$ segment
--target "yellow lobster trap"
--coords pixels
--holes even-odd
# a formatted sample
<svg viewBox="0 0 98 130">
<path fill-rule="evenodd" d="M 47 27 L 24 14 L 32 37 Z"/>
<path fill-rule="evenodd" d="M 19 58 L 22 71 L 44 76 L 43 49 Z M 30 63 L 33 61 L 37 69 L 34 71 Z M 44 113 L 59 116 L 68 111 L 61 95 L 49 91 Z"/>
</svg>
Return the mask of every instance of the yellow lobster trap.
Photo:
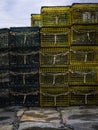
<svg viewBox="0 0 98 130">
<path fill-rule="evenodd" d="M 40 51 L 40 66 L 43 67 L 61 67 L 68 66 L 69 62 L 69 49 L 67 48 L 41 48 Z"/>
<path fill-rule="evenodd" d="M 73 4 L 71 9 L 72 13 L 72 24 L 98 24 L 98 3 L 82 3 L 78 4 L 80 3 L 77 3 Z"/>
<path fill-rule="evenodd" d="M 66 86 L 64 85 L 68 84 L 68 69 L 67 68 L 63 68 L 62 66 L 62 68 L 58 67 L 54 68 L 54 67 L 49 68 L 47 67 L 45 68 L 40 68 L 40 73 L 39 71 L 40 75 L 40 86 L 48 86 L 46 87 L 51 86 L 49 87 L 54 86 Z"/>
<path fill-rule="evenodd" d="M 98 45 L 98 26 L 96 25 L 92 25 L 94 26 L 90 25 L 89 26 L 83 25 L 73 25 L 71 28 L 71 45 Z"/>
<path fill-rule="evenodd" d="M 69 104 L 69 95 L 68 86 L 66 87 L 58 87 L 56 88 L 52 87 L 54 88 L 50 88 L 44 87 L 45 88 L 40 88 L 40 106 L 68 106 Z"/>
<path fill-rule="evenodd" d="M 75 66 L 70 66 L 69 69 L 69 84 L 72 85 L 97 85 L 98 83 L 98 71 L 96 67 L 97 66 L 86 65 L 82 66 L 84 65 L 73 65 Z"/>
<path fill-rule="evenodd" d="M 69 92 L 70 90 L 70 105 L 98 105 L 98 86 L 92 86 L 94 85 L 88 86 L 81 86 L 77 85 L 79 86 L 74 85 L 76 86 L 72 86 L 68 87 L 70 88 Z"/>
<path fill-rule="evenodd" d="M 70 6 L 44 6 L 41 8 L 42 22 L 42 26 L 69 26 L 71 23 L 71 15 Z"/>
<path fill-rule="evenodd" d="M 84 64 L 90 64 L 95 65 L 93 64 L 98 64 L 98 46 L 71 46 L 70 51 L 70 64 L 73 65 L 73 64 L 76 65 L 81 64 L 79 65 Z"/>
<path fill-rule="evenodd" d="M 41 25 L 41 14 L 31 14 L 31 26 L 36 26 L 40 27 Z"/>
<path fill-rule="evenodd" d="M 57 27 L 43 27 L 40 29 L 41 41 L 41 47 L 64 47 L 69 46 L 70 42 L 70 29 L 66 27 L 63 28 L 59 27 L 61 28 Z"/>
</svg>

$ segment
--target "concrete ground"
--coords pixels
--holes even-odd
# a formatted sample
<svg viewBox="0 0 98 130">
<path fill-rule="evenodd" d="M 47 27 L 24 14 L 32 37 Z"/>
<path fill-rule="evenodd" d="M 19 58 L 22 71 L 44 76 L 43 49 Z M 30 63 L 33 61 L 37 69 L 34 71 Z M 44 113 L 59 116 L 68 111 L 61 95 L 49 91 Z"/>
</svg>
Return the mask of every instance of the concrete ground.
<svg viewBox="0 0 98 130">
<path fill-rule="evenodd" d="M 87 106 L 67 107 L 47 108 L 29 108 L 18 106 L 14 106 L 12 107 L 0 108 L 0 130 L 98 130 L 98 106 L 88 107 Z"/>
</svg>

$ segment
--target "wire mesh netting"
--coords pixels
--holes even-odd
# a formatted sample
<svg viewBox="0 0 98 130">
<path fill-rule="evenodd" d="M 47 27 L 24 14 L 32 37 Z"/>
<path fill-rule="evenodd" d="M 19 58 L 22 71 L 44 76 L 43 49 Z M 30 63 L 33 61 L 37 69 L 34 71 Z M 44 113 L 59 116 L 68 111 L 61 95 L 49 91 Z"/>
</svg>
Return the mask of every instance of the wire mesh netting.
<svg viewBox="0 0 98 130">
<path fill-rule="evenodd" d="M 66 87 L 67 86 L 63 87 L 56 87 L 56 90 L 53 86 L 53 88 L 49 88 L 45 87 L 44 88 L 40 88 L 40 106 L 68 106 L 69 104 L 69 95 L 68 86 Z"/>
<path fill-rule="evenodd" d="M 28 47 L 39 46 L 39 27 L 12 27 L 14 28 L 10 28 L 10 46 L 13 47 Z"/>
<path fill-rule="evenodd" d="M 4 89 L 6 88 L 0 88 L 0 107 L 3 106 L 8 106 L 9 104 L 9 89 L 8 88 Z"/>
<path fill-rule="evenodd" d="M 48 28 L 44 27 L 40 29 L 41 41 L 41 47 L 64 47 L 69 46 L 70 42 L 70 29 L 66 27 L 65 29 L 65 27 L 63 28 L 59 27 L 61 28 L 54 27 L 54 28 L 49 27 L 51 28 Z"/>
<path fill-rule="evenodd" d="M 13 105 L 22 105 L 25 106 L 23 105 L 28 106 L 39 106 L 40 97 L 39 90 L 38 88 L 29 88 L 27 85 L 24 89 L 22 88 L 16 88 L 10 89 L 10 104 Z"/>
<path fill-rule="evenodd" d="M 37 48 L 20 48 L 16 49 L 18 50 L 14 49 L 11 51 L 10 52 L 10 66 L 15 67 L 39 67 L 39 49 Z"/>
<path fill-rule="evenodd" d="M 22 68 L 18 69 L 17 69 L 10 71 L 10 82 L 11 86 L 18 86 L 16 87 L 20 86 L 31 85 L 34 86 L 32 87 L 39 86 L 39 70 L 35 68 L 31 69 L 33 68 L 29 69 L 31 68 L 25 68 L 21 69 Z"/>
<path fill-rule="evenodd" d="M 71 22 L 70 19 L 71 21 L 71 17 L 70 6 L 63 6 L 65 7 L 61 6 L 62 7 L 58 6 L 45 6 L 41 8 L 42 22 L 42 26 L 69 26 Z"/>
<path fill-rule="evenodd" d="M 70 86 L 70 92 L 71 90 L 70 97 L 70 105 L 97 105 L 98 103 L 98 86 L 92 86 L 94 85 L 88 86 L 78 86 L 74 85 L 76 86 Z"/>
<path fill-rule="evenodd" d="M 74 3 L 76 4 L 73 4 L 71 9 L 72 11 L 72 24 L 93 24 L 98 23 L 98 3 L 92 3 L 84 4 L 86 3 L 82 4 L 84 3 L 80 4 Z"/>
<path fill-rule="evenodd" d="M 71 27 L 71 31 L 72 35 L 71 40 L 71 45 L 98 45 L 98 26 L 89 26 L 79 25 L 75 25 Z"/>
<path fill-rule="evenodd" d="M 74 65 L 76 66 L 70 66 L 69 80 L 69 84 L 76 85 L 84 85 L 82 84 L 89 85 L 97 85 L 98 83 L 98 79 L 97 81 L 98 78 L 96 77 L 98 76 L 97 72 L 98 74 L 97 69 L 96 67 L 87 65 L 88 66 L 84 65 L 85 66 L 81 65 L 78 65 L 80 66 Z"/>
<path fill-rule="evenodd" d="M 31 26 L 36 26 L 41 27 L 41 14 L 31 14 Z"/>
<path fill-rule="evenodd" d="M 91 65 L 96 64 L 97 66 L 98 62 L 98 47 L 96 46 L 71 46 L 70 51 L 70 63 L 71 65 L 76 64 L 81 64 L 79 65 L 84 64 L 93 64 Z"/>
<path fill-rule="evenodd" d="M 1 68 L 5 68 L 9 67 L 9 51 L 7 50 L 0 50 L 0 68 L 3 69 Z"/>
<path fill-rule="evenodd" d="M 0 69 L 0 88 L 4 87 L 8 87 L 9 85 L 10 80 L 9 75 L 9 70 L 7 69 Z"/>
<path fill-rule="evenodd" d="M 58 86 L 63 86 L 67 84 L 68 82 L 68 69 L 62 68 L 55 68 L 51 67 L 53 68 L 40 68 L 40 85 L 43 86 L 53 86 L 51 85 Z"/>
<path fill-rule="evenodd" d="M 40 51 L 40 66 L 43 67 L 63 67 L 68 65 L 69 63 L 69 49 L 67 48 L 41 48 Z"/>
<path fill-rule="evenodd" d="M 9 29 L 5 28 L 4 29 L 0 29 L 0 48 L 8 48 L 9 42 Z"/>
</svg>

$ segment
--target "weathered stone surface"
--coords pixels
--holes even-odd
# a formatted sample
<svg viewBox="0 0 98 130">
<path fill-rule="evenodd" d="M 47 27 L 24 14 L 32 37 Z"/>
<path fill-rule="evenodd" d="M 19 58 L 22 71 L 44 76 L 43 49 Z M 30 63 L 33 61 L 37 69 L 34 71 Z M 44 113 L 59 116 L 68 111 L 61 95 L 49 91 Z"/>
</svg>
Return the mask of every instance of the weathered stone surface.
<svg viewBox="0 0 98 130">
<path fill-rule="evenodd" d="M 21 119 L 21 121 L 29 121 L 42 122 L 46 122 L 51 123 L 49 122 L 54 123 L 58 123 L 59 125 L 60 121 L 59 114 L 57 111 L 53 109 L 54 110 L 50 109 L 52 110 L 46 109 L 37 109 L 39 110 L 35 110 L 25 111 Z"/>
<path fill-rule="evenodd" d="M 26 130 L 28 128 L 32 128 L 37 127 L 42 128 L 59 128 L 60 126 L 60 124 L 54 123 L 50 123 L 36 122 L 22 122 L 21 124 L 20 122 L 19 129 L 17 130 L 24 130 L 25 129 Z M 50 130 L 51 130 L 52 129 L 50 129 Z"/>
<path fill-rule="evenodd" d="M 98 124 L 97 126 L 98 122 L 98 107 L 66 107 L 68 108 L 64 108 L 61 110 L 63 123 L 66 124 L 70 125 L 76 130 L 98 130 Z M 96 128 L 96 129 L 94 128 L 95 126 Z"/>
<path fill-rule="evenodd" d="M 6 111 L 8 112 L 4 111 L 2 112 L 0 112 L 0 124 L 5 123 L 13 123 L 15 118 L 15 112 L 10 112 Z"/>
<path fill-rule="evenodd" d="M 23 108 L 21 111 L 20 109 L 17 113 L 17 117 L 21 117 L 23 115 L 24 111 Z"/>
<path fill-rule="evenodd" d="M 13 130 L 13 126 L 9 124 L 0 124 L 0 130 Z"/>
</svg>

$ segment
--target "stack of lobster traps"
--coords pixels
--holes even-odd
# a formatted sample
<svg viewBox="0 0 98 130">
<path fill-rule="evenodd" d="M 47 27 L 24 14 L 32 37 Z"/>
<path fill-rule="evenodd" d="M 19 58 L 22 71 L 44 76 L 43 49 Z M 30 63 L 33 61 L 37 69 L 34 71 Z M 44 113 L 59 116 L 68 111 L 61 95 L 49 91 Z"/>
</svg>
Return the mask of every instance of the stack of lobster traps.
<svg viewBox="0 0 98 130">
<path fill-rule="evenodd" d="M 73 4 L 71 9 L 72 11 L 72 17 L 71 36 L 70 57 L 69 76 L 70 95 L 70 105 L 94 105 L 98 104 L 98 62 L 98 4 Z"/>
<path fill-rule="evenodd" d="M 8 96 L 9 98 L 9 84 L 10 80 L 9 75 L 9 49 L 8 44 L 9 46 L 9 29 L 5 28 L 1 29 L 0 30 L 0 106 L 4 105 L 8 105 L 9 103 L 8 98 L 9 100 Z"/>
<path fill-rule="evenodd" d="M 18 105 L 35 106 L 39 106 L 39 27 L 12 27 L 14 28 L 10 28 L 10 62 L 9 60 L 10 66 L 10 91 L 11 101 L 10 101 L 12 105 Z"/>
<path fill-rule="evenodd" d="M 40 29 L 40 46 L 41 44 L 40 51 L 40 106 L 68 106 L 69 104 L 69 95 L 68 76 L 69 57 L 70 33 L 70 28 L 69 30 L 70 22 L 70 16 L 71 18 L 70 11 L 70 7 L 61 7 L 57 6 L 53 7 L 46 7 L 46 6 L 41 8 L 42 22 L 42 26 Z"/>
<path fill-rule="evenodd" d="M 35 27 L 33 26 L 41 27 L 42 23 L 41 25 L 41 14 L 31 14 L 31 26 L 32 26 Z"/>
</svg>

